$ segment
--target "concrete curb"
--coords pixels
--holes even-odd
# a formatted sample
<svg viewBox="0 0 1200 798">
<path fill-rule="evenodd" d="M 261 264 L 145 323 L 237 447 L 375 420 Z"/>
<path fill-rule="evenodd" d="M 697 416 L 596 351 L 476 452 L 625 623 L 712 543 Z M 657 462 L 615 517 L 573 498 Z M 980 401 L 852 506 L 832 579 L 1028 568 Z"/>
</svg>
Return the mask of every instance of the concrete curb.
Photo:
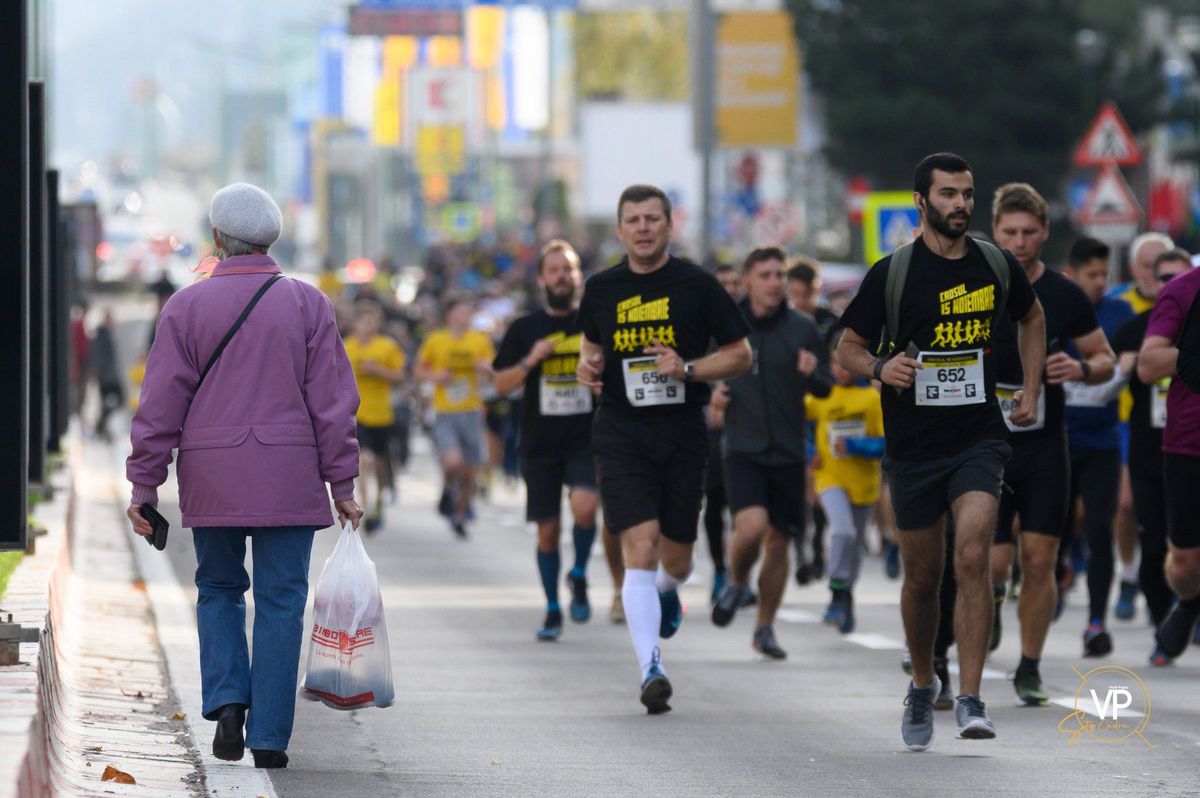
<svg viewBox="0 0 1200 798">
<path fill-rule="evenodd" d="M 53 500 L 38 507 L 37 517 L 48 533 L 38 538 L 35 551 L 24 558 L 11 577 L 5 597 L 0 602 L 0 608 L 13 615 L 13 622 L 38 631 L 38 643 L 20 643 L 19 664 L 0 668 L 0 797 L 51 795 L 45 721 L 43 684 L 49 665 L 44 654 L 52 644 L 50 633 L 51 582 L 62 567 L 69 567 L 66 557 L 66 543 L 73 504 L 73 484 L 64 469 L 53 476 L 51 483 L 55 490 Z"/>
</svg>

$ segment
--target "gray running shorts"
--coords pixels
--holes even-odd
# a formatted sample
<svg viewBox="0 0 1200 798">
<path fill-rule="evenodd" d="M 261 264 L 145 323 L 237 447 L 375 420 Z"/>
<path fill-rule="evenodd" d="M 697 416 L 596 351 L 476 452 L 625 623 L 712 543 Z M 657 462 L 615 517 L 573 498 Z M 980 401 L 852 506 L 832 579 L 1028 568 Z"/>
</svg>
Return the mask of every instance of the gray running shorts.
<svg viewBox="0 0 1200 798">
<path fill-rule="evenodd" d="M 440 455 L 456 452 L 462 456 L 465 462 L 476 465 L 486 465 L 484 444 L 484 420 L 481 411 L 467 411 L 452 413 L 438 413 L 435 418 L 432 431 L 436 449 Z"/>
</svg>

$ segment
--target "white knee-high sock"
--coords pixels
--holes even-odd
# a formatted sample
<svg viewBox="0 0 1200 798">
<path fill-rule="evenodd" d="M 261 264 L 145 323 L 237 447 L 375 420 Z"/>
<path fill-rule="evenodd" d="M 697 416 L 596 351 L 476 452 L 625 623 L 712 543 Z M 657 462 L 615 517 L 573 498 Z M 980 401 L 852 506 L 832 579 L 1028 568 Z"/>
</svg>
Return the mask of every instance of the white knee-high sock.
<svg viewBox="0 0 1200 798">
<path fill-rule="evenodd" d="M 644 678 L 652 665 L 656 663 L 659 656 L 659 634 L 661 622 L 661 608 L 655 580 L 655 572 L 648 570 L 626 569 L 622 592 L 622 600 L 626 617 L 626 622 L 637 658 Z"/>
<path fill-rule="evenodd" d="M 1128 582 L 1136 584 L 1140 581 L 1139 573 L 1140 563 L 1140 549 L 1134 551 L 1135 552 L 1131 561 L 1127 563 L 1121 563 L 1120 572 L 1120 580 L 1124 582 Z"/>
<path fill-rule="evenodd" d="M 661 594 L 677 588 L 681 583 L 686 581 L 691 576 L 691 570 L 681 579 L 677 579 L 666 571 L 660 562 L 655 573 L 655 582 L 656 588 Z"/>
</svg>

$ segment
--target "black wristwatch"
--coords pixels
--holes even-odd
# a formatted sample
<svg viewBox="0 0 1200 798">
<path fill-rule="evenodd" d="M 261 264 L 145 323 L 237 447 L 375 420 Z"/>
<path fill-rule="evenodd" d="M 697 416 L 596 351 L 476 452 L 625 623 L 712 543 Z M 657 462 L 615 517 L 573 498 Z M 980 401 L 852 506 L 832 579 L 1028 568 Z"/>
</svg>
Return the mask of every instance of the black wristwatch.
<svg viewBox="0 0 1200 798">
<path fill-rule="evenodd" d="M 885 363 L 884 359 L 876 358 L 873 368 L 873 375 L 875 380 L 882 382 L 882 371 Z"/>
<path fill-rule="evenodd" d="M 1086 383 L 1089 379 L 1092 373 L 1092 370 L 1089 363 L 1085 360 L 1080 360 L 1083 377 L 1082 382 Z"/>
<path fill-rule="evenodd" d="M 684 362 L 684 381 L 692 381 L 694 378 L 694 362 Z"/>
</svg>

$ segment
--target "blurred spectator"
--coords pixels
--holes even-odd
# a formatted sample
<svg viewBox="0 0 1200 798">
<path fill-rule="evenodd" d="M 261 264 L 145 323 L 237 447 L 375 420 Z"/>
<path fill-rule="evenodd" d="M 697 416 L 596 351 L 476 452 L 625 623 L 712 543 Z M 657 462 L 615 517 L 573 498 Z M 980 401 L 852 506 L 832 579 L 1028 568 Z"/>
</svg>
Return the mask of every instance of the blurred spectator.
<svg viewBox="0 0 1200 798">
<path fill-rule="evenodd" d="M 125 394 L 118 361 L 114 336 L 114 323 L 111 311 L 105 311 L 101 325 L 97 328 L 92 342 L 89 356 L 91 371 L 95 376 L 100 396 L 100 409 L 94 430 L 96 436 L 105 441 L 111 441 L 111 435 L 108 429 L 108 419 L 112 412 L 124 404 Z"/>
</svg>

